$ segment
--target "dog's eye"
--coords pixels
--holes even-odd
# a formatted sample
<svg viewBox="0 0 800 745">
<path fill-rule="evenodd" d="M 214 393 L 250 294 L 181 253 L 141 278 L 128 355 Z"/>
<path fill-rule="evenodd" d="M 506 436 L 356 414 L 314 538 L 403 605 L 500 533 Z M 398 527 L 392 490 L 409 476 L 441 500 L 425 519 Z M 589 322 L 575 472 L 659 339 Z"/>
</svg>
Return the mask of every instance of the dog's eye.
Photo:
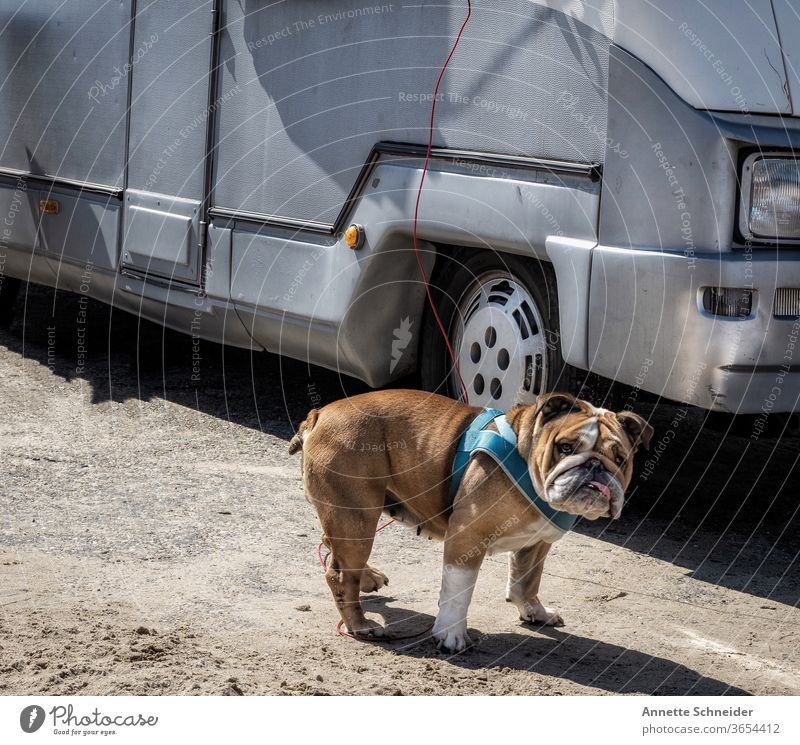
<svg viewBox="0 0 800 745">
<path fill-rule="evenodd" d="M 566 455 L 573 453 L 574 449 L 572 444 L 565 442 L 557 444 L 557 448 L 559 452 Z"/>
<path fill-rule="evenodd" d="M 622 456 L 617 456 L 615 460 L 616 464 L 620 467 L 622 467 L 623 466 L 625 462 L 625 458 Z"/>
</svg>

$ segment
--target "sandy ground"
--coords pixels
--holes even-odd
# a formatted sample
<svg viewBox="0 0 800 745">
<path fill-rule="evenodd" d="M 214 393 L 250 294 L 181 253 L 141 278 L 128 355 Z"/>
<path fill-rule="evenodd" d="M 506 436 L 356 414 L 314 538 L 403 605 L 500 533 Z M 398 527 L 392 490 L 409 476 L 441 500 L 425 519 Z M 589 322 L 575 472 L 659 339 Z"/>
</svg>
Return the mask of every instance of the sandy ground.
<svg viewBox="0 0 800 745">
<path fill-rule="evenodd" d="M 302 495 L 298 458 L 287 456 L 287 439 L 310 407 L 361 389 L 359 384 L 302 364 L 203 343 L 200 381 L 192 381 L 192 340 L 90 302 L 84 371 L 77 370 L 78 299 L 36 287 L 9 332 L 0 332 L 0 455 L 0 694 L 615 694 L 800 694 L 799 439 L 789 435 L 754 440 L 700 427 L 701 412 L 687 411 L 646 479 L 640 467 L 622 520 L 584 524 L 552 550 L 545 572 L 542 600 L 561 609 L 567 626 L 554 630 L 524 626 L 504 599 L 505 557 L 488 558 L 480 577 L 469 621 L 476 649 L 454 657 L 439 655 L 428 637 L 388 644 L 360 643 L 335 634 L 336 615 L 317 562 L 318 521 Z M 366 606 L 401 635 L 427 628 L 436 609 L 442 548 L 394 525 L 377 538 L 373 563 L 389 575 L 391 585 Z M 668 405 L 641 404 L 640 411 L 653 414 L 658 439 L 681 409 Z"/>
</svg>

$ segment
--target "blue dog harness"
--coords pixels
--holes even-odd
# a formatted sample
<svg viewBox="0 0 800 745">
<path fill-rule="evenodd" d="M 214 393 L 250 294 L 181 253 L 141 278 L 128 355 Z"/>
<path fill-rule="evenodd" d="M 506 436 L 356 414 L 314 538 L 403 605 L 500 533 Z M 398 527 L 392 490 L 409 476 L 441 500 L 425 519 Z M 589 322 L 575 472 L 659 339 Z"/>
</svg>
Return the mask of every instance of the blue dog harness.
<svg viewBox="0 0 800 745">
<path fill-rule="evenodd" d="M 451 498 L 455 497 L 464 474 L 473 455 L 478 452 L 483 452 L 495 460 L 516 487 L 542 516 L 557 528 L 565 532 L 572 530 L 578 517 L 555 509 L 536 493 L 527 465 L 517 450 L 517 440 L 516 435 L 503 412 L 495 409 L 485 409 L 471 423 L 461 436 L 453 464 L 451 483 Z M 498 431 L 486 429 L 493 421 Z"/>
</svg>

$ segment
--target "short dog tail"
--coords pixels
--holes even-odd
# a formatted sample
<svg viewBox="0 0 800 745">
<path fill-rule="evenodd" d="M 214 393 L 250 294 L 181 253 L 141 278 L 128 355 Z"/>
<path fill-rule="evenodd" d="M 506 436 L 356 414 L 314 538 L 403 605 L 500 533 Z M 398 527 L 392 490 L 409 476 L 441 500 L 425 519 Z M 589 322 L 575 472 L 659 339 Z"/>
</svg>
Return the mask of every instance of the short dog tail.
<svg viewBox="0 0 800 745">
<path fill-rule="evenodd" d="M 290 441 L 288 451 L 291 456 L 302 450 L 304 441 L 307 433 L 311 431 L 315 425 L 317 421 L 319 413 L 318 409 L 312 409 L 305 420 L 300 424 L 296 433 Z"/>
</svg>

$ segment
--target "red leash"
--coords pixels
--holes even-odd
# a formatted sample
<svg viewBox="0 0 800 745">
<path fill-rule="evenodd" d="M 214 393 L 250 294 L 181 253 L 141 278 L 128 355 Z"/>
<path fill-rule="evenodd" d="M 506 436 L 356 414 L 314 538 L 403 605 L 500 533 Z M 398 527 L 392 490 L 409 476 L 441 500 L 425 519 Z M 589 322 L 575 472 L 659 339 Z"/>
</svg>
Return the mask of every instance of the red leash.
<svg viewBox="0 0 800 745">
<path fill-rule="evenodd" d="M 438 76 L 434 92 L 430 115 L 428 144 L 422 173 L 416 197 L 413 225 L 413 244 L 417 262 L 425 287 L 428 301 L 444 340 L 451 358 L 462 390 L 464 403 L 469 403 L 467 389 L 461 375 L 457 360 L 446 330 L 437 310 L 431 291 L 418 245 L 417 234 L 418 217 L 422 191 L 429 165 L 432 147 L 437 97 L 441 81 L 449 63 L 455 52 L 464 31 L 471 16 L 471 0 L 467 0 L 467 14 L 463 22 L 453 45 Z"/>
<path fill-rule="evenodd" d="M 455 369 L 462 390 L 464 403 L 469 403 L 467 389 L 460 372 L 457 359 L 435 304 L 418 245 L 417 233 L 418 217 L 422 191 L 429 165 L 431 155 L 437 97 L 442 78 L 455 52 L 471 16 L 471 0 L 467 0 L 467 13 L 451 49 L 441 69 L 436 82 L 431 108 L 429 124 L 429 133 L 425 159 L 416 197 L 413 224 L 413 244 L 416 258 L 425 288 L 428 301 L 444 340 Z M 417 638 L 428 632 L 432 628 L 432 624 L 417 633 L 403 636 L 381 637 L 365 636 L 351 633 L 343 629 L 344 621 L 340 620 L 336 626 L 336 630 L 340 635 L 362 641 L 392 642 Z M 318 559 L 323 572 L 327 572 L 327 560 L 329 556 L 323 557 L 322 552 L 324 543 L 320 542 L 317 551 Z M 376 534 L 390 526 L 396 520 L 392 519 L 376 529 Z"/>
</svg>

